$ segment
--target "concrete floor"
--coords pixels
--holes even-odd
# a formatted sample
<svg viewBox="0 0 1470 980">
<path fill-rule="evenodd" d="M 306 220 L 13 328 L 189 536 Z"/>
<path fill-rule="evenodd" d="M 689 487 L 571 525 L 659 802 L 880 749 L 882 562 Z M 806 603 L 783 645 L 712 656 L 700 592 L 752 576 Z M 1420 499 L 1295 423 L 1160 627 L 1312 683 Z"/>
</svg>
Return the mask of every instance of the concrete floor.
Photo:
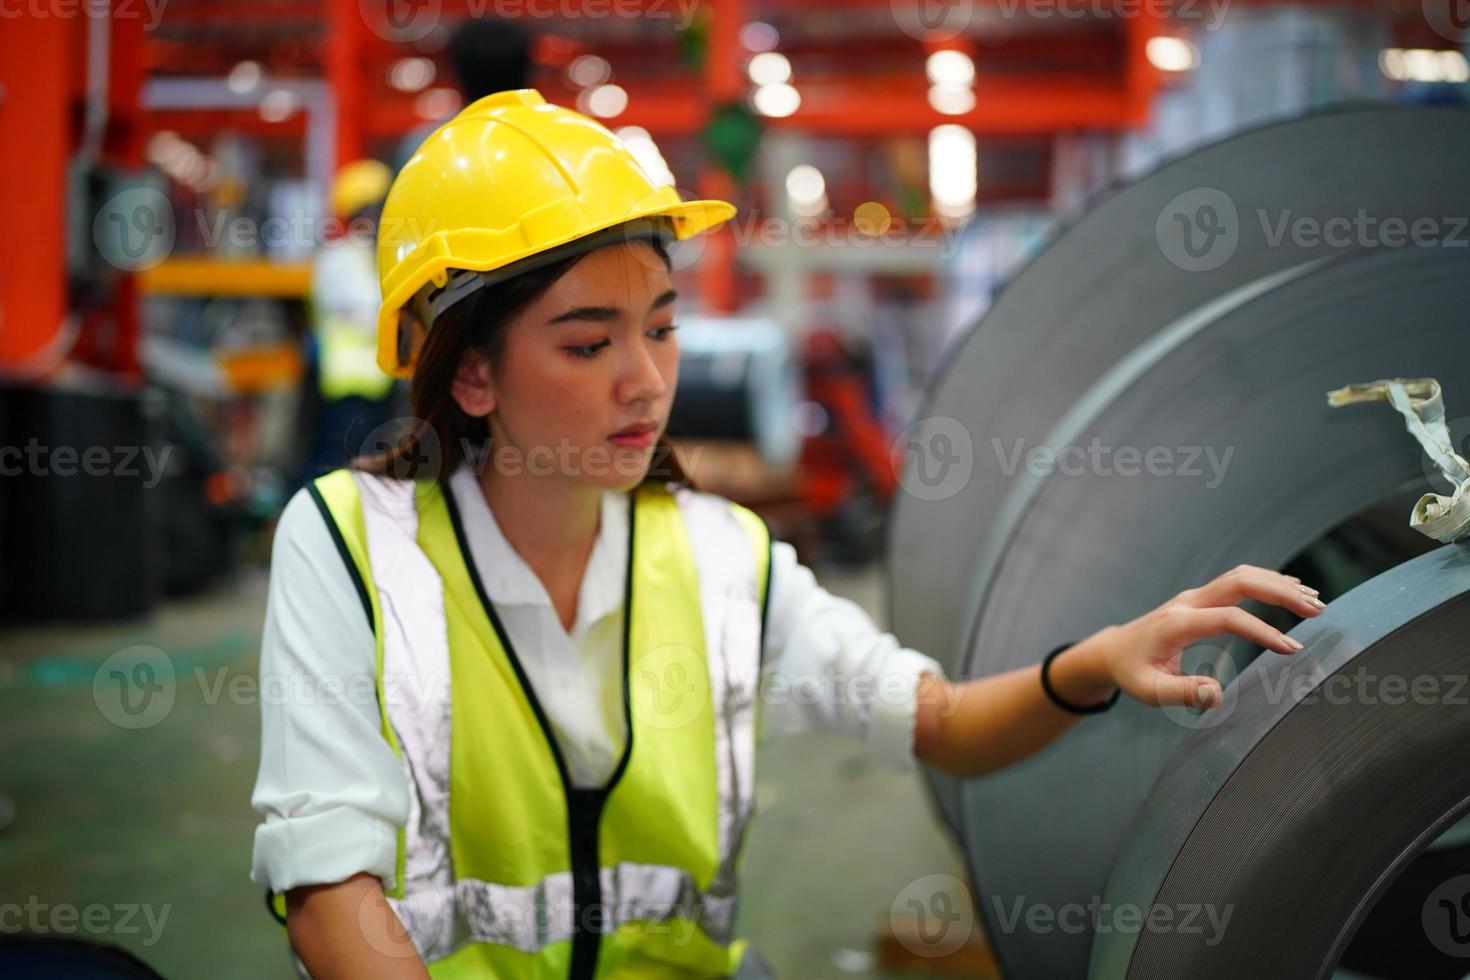
<svg viewBox="0 0 1470 980">
<path fill-rule="evenodd" d="M 0 834 L 0 931 L 38 922 L 42 931 L 121 944 L 171 980 L 291 977 L 283 931 L 265 912 L 262 891 L 248 879 L 252 836 L 259 819 L 248 803 L 258 757 L 258 706 L 251 697 L 265 596 L 263 573 L 254 569 L 200 598 L 168 603 L 145 621 L 0 632 L 0 794 L 15 801 L 16 817 Z M 764 745 L 758 760 L 758 817 L 751 825 L 746 846 L 739 930 L 765 955 L 781 979 L 901 977 L 874 967 L 874 938 L 910 885 L 930 875 L 963 876 L 959 857 L 940 832 L 918 774 L 897 773 L 876 763 L 859 743 L 834 737 L 793 736 Z M 103 661 L 138 644 L 166 653 L 177 679 L 172 707 L 160 718 L 157 700 L 136 716 L 123 711 Z M 821 576 L 826 588 L 856 600 L 882 621 L 879 572 L 875 567 L 856 574 Z M 145 674 L 129 675 L 145 683 L 162 679 Z"/>
</svg>

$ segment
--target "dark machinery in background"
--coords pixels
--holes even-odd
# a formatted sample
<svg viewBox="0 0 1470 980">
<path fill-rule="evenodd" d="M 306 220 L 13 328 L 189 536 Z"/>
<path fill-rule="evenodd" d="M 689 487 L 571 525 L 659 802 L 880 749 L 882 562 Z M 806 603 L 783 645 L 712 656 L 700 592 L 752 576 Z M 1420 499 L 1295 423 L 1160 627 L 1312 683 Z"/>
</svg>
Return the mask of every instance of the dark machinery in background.
<svg viewBox="0 0 1470 980">
<path fill-rule="evenodd" d="M 738 452 L 750 465 L 742 467 L 696 461 L 695 476 L 700 485 L 760 509 L 784 538 L 796 540 L 806 554 L 828 561 L 861 563 L 880 554 L 887 507 L 897 484 L 890 437 L 877 417 L 871 365 L 832 330 L 816 329 L 806 334 L 799 348 L 776 322 L 752 317 L 690 317 L 680 326 L 680 382 L 668 431 L 671 438 L 691 444 L 690 452 Z"/>
<path fill-rule="evenodd" d="M 1413 860 L 1452 849 L 1429 846 L 1470 803 L 1461 713 L 1429 710 L 1384 715 L 1341 705 L 1313 738 L 1277 743 L 1277 728 L 1319 717 L 1291 704 L 1259 704 L 1261 683 L 1291 669 L 1318 680 L 1367 662 L 1433 674 L 1470 669 L 1464 637 L 1467 551 L 1409 533 L 1402 520 L 1434 471 L 1392 411 L 1334 412 L 1324 393 L 1372 377 L 1438 377 L 1451 412 L 1470 413 L 1470 257 L 1452 216 L 1470 214 L 1462 163 L 1470 153 L 1470 112 L 1431 108 L 1336 110 L 1244 133 L 1170 163 L 1138 182 L 1111 190 L 1021 272 L 952 353 L 920 412 L 917 448 L 897 499 L 890 537 L 891 621 L 903 642 L 940 658 L 952 679 L 983 676 L 1038 662 L 1048 649 L 1133 617 L 1241 562 L 1286 569 L 1322 586 L 1329 612 L 1296 632 L 1308 646 L 1295 666 L 1230 641 L 1185 650 L 1184 669 L 1254 680 L 1226 688 L 1231 717 L 1153 709 L 1125 700 L 1113 712 L 1082 724 L 1032 759 L 981 780 L 960 783 L 930 772 L 938 806 L 967 854 L 974 892 L 998 961 L 1008 977 L 1102 977 L 1253 976 L 1316 978 L 1346 966 L 1372 976 L 1433 975 L 1389 971 L 1367 946 L 1426 895 L 1385 890 Z M 1184 936 L 1145 933 L 1095 943 L 1092 932 L 1006 928 L 997 911 L 1024 904 L 1087 907 L 1118 893 L 1146 908 L 1186 893 L 1199 902 L 1277 910 L 1277 916 L 1241 915 L 1222 947 L 1190 947 Z M 1354 790 L 1303 796 L 1303 780 L 1335 765 Z M 966 467 L 943 493 L 908 481 L 944 463 Z M 1276 769 L 1252 767 L 1251 744 L 1280 752 Z M 1284 801 L 1296 801 L 1289 826 L 1270 826 Z M 1335 894 L 1288 915 L 1314 889 Z M 1440 779 L 1451 746 L 1461 774 Z M 1347 731 L 1356 762 L 1335 758 Z M 1290 950 L 1269 970 L 1245 965 Z M 1386 764 L 1402 778 L 1373 781 Z"/>
</svg>

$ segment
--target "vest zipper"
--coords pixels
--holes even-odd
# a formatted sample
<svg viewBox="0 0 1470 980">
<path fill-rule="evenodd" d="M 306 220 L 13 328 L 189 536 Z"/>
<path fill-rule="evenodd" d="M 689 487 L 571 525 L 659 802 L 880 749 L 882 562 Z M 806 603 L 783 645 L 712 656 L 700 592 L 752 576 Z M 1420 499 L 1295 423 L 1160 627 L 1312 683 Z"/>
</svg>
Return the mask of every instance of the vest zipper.
<svg viewBox="0 0 1470 980">
<path fill-rule="evenodd" d="M 573 881 L 573 905 L 574 923 L 570 977 L 574 980 L 589 980 L 594 977 L 606 915 L 603 904 L 600 883 L 599 824 L 607 793 L 606 789 L 586 789 L 568 788 L 569 842 Z"/>
<path fill-rule="evenodd" d="M 569 847 L 573 885 L 573 923 L 570 980 L 594 980 L 606 914 L 600 887 L 600 821 L 607 799 L 621 778 L 630 760 L 634 742 L 629 683 L 629 654 L 633 598 L 634 549 L 637 502 L 637 490 L 629 494 L 622 653 L 623 708 L 627 736 L 622 758 L 605 786 L 591 789 L 575 788 L 548 719 L 480 579 L 469 548 L 452 491 L 447 488 L 443 494 L 462 559 L 477 594 L 535 716 L 555 762 L 567 802 Z"/>
</svg>

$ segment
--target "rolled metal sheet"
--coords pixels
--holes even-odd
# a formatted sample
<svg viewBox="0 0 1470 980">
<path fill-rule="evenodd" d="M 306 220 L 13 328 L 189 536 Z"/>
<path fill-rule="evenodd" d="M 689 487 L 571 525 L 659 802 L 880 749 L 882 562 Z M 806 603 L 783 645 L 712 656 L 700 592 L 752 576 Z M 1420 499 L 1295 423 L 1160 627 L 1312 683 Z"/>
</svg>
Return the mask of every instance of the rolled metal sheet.
<svg viewBox="0 0 1470 980">
<path fill-rule="evenodd" d="M 1438 375 L 1451 412 L 1470 416 L 1470 260 L 1446 249 L 1406 249 L 1311 262 L 1234 292 L 1164 330 L 1105 374 L 1041 443 L 1064 460 L 1067 447 L 1101 447 L 1112 454 L 1079 470 L 1020 471 L 980 552 L 965 677 L 985 676 L 1038 662 L 1041 653 L 1112 623 L 1124 622 L 1242 562 L 1278 568 L 1328 531 L 1381 500 L 1427 485 L 1426 460 L 1396 413 L 1330 409 L 1324 393 L 1349 378 Z M 1009 977 L 1078 977 L 1086 971 L 1090 932 L 1040 933 L 1008 926 L 1005 910 L 1020 905 L 1062 909 L 1097 901 L 1133 816 L 1194 717 L 1124 699 L 1106 715 L 1088 719 L 1028 761 L 961 785 L 957 817 L 978 900 L 998 959 Z M 1227 682 L 1257 651 L 1222 640 L 1186 650 L 1185 670 L 1207 664 Z M 1125 447 L 1137 458 L 1124 470 Z"/>
<path fill-rule="evenodd" d="M 947 352 L 918 412 L 918 418 L 953 419 L 971 440 L 973 471 L 950 492 L 898 495 L 888 530 L 890 621 L 901 641 L 933 656 L 958 677 L 966 636 L 963 603 L 981 541 L 1013 483 L 991 446 L 1043 438 L 1087 389 L 1122 357 L 1165 327 L 1223 295 L 1309 261 L 1371 248 L 1369 238 L 1352 229 L 1346 246 L 1298 232 L 1363 215 L 1367 224 L 1427 219 L 1448 238 L 1458 217 L 1470 215 L 1470 182 L 1463 177 L 1470 154 L 1470 113 L 1460 107 L 1361 107 L 1318 114 L 1250 130 L 1166 164 L 1137 182 L 1110 189 L 1042 251 L 1002 292 L 982 320 Z M 904 487 L 916 487 L 919 469 L 936 464 L 921 448 L 905 469 Z M 1196 220 L 1187 250 L 1183 220 Z"/>
<path fill-rule="evenodd" d="M 889 525 L 889 618 L 902 642 L 936 656 L 955 680 L 965 676 L 980 593 L 975 586 L 987 542 L 1006 541 L 1015 513 L 1001 516 L 1006 499 L 1026 475 L 1004 465 L 1018 440 L 1030 447 L 1046 438 L 1080 399 L 1121 360 L 1170 327 L 1249 300 L 1282 285 L 1383 245 L 1357 233 L 1349 242 L 1295 233 L 1362 216 L 1370 226 L 1392 216 L 1408 226 L 1426 220 L 1454 248 L 1465 241 L 1460 217 L 1470 213 L 1470 183 L 1460 178 L 1470 141 L 1470 113 L 1455 107 L 1369 107 L 1318 114 L 1244 133 L 1168 163 L 1136 183 L 1111 189 L 1038 255 L 999 296 L 987 315 L 949 351 L 917 415 L 922 419 Z M 1129 782 L 1146 787 L 1167 749 L 1154 744 L 1140 760 L 1122 752 L 1108 755 L 1105 771 L 1126 773 Z M 941 772 L 925 770 L 942 815 L 956 835 L 970 837 L 959 813 L 959 785 Z M 1213 220 L 1208 248 L 1184 247 L 1185 222 L 1223 213 L 1234 229 Z M 1087 564 L 1097 557 L 1098 541 L 1057 542 L 1056 560 Z M 1028 814 L 1055 809 L 1057 800 L 1004 800 Z M 1136 602 L 1121 601 L 1095 622 L 1113 622 L 1138 611 Z M 960 479 L 941 478 L 937 494 L 927 481 L 955 458 L 960 460 Z M 1032 601 L 1066 608 L 1074 596 L 1037 594 Z M 1016 850 L 1015 864 L 1036 863 L 1030 842 Z M 1289 512 L 1321 530 L 1332 525 L 1296 508 Z M 1020 663 L 1033 663 L 1048 646 L 1016 652 Z M 1075 941 L 1065 960 L 1080 969 L 1082 952 Z M 1255 358 L 1237 352 L 1232 371 L 1250 367 Z M 1410 309 L 1399 320 L 1406 332 L 1417 328 Z M 1389 365 L 1377 365 L 1363 381 L 1393 372 Z M 1174 591 L 1197 583 L 1182 578 L 1170 584 Z M 1101 875 L 1093 866 L 1084 876 L 1100 884 Z M 1165 552 L 1190 545 L 1165 541 Z M 1154 561 L 1154 555 L 1138 553 L 1138 564 Z M 971 850 L 972 867 L 985 861 Z M 1101 780 L 1096 769 L 1082 779 Z"/>
<path fill-rule="evenodd" d="M 680 325 L 680 384 L 666 433 L 671 436 L 752 442 L 767 465 L 776 471 L 791 465 L 800 450 L 800 436 L 794 422 L 802 389 L 789 334 L 774 321 L 755 317 L 689 317 Z"/>
<path fill-rule="evenodd" d="M 1470 546 L 1449 545 L 1393 568 L 1351 591 L 1291 632 L 1306 648 L 1292 657 L 1265 653 L 1228 689 L 1219 720 L 1193 730 L 1176 751 L 1138 815 L 1099 907 L 1111 916 L 1130 908 L 1134 927 L 1098 930 L 1088 975 L 1095 978 L 1230 980 L 1241 977 L 1311 980 L 1331 975 L 1364 917 L 1399 874 L 1442 832 L 1470 809 L 1470 710 L 1465 679 L 1470 666 Z M 1461 976 L 1470 945 L 1443 912 L 1456 912 L 1468 886 L 1446 882 L 1448 910 L 1437 905 L 1433 878 L 1426 896 L 1416 896 L 1426 940 L 1444 956 L 1439 976 Z"/>
</svg>

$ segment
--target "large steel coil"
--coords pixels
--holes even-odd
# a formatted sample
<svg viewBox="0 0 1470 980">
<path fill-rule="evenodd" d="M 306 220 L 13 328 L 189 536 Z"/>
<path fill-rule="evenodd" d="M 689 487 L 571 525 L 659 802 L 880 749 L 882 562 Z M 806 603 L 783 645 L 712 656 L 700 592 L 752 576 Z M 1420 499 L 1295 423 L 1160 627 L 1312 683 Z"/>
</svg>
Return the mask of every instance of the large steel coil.
<svg viewBox="0 0 1470 980">
<path fill-rule="evenodd" d="M 973 466 L 968 482 L 941 500 L 903 494 L 894 516 L 891 594 L 895 627 L 904 642 L 941 656 L 953 678 L 983 676 L 1038 662 L 1045 650 L 1140 613 L 1242 561 L 1279 568 L 1323 535 L 1377 502 L 1427 485 L 1426 461 L 1393 411 L 1328 409 L 1327 390 L 1380 377 L 1438 376 L 1451 412 L 1470 416 L 1470 259 L 1448 234 L 1449 217 L 1470 213 L 1470 192 L 1453 178 L 1453 159 L 1470 146 L 1470 116 L 1454 110 L 1362 110 L 1329 114 L 1249 133 L 1180 161 L 1105 200 L 1028 267 L 960 348 L 930 394 L 924 414 L 957 422 L 971 439 Z M 1108 715 L 1087 721 L 1038 756 L 989 777 L 962 784 L 932 775 L 942 810 L 964 844 L 980 908 L 1005 973 L 1014 977 L 1073 977 L 1085 974 L 1092 934 L 1009 930 L 1000 912 L 1020 901 L 1056 908 L 1098 901 L 1131 821 L 1193 720 L 1126 701 Z M 1253 215 L 1353 215 L 1359 207 L 1378 215 L 1433 217 L 1445 238 L 1419 247 L 1310 247 L 1266 234 Z M 1187 270 L 1171 262 L 1157 218 L 1200 187 L 1224 197 L 1240 217 L 1233 254 L 1217 268 Z M 1259 651 L 1223 643 L 1191 650 L 1185 667 L 1234 674 Z M 1372 165 L 1350 149 L 1364 141 L 1393 146 Z"/>
<path fill-rule="evenodd" d="M 1306 648 L 1293 657 L 1265 653 L 1229 688 L 1219 722 L 1192 732 L 1171 760 L 1135 821 L 1104 896 L 1104 906 L 1154 915 L 1157 928 L 1099 930 L 1091 959 L 1091 975 L 1098 978 L 1224 980 L 1242 977 L 1309 980 L 1332 975 L 1369 915 L 1440 835 L 1470 810 L 1470 546 L 1449 545 L 1389 570 L 1347 594 L 1292 633 Z M 1463 853 L 1449 852 L 1451 871 L 1425 876 L 1393 899 L 1407 907 L 1402 934 L 1366 956 L 1386 964 L 1371 975 L 1424 979 L 1464 976 L 1470 959 L 1465 908 L 1470 892 Z M 1179 928 L 1188 913 L 1202 928 Z"/>
</svg>

